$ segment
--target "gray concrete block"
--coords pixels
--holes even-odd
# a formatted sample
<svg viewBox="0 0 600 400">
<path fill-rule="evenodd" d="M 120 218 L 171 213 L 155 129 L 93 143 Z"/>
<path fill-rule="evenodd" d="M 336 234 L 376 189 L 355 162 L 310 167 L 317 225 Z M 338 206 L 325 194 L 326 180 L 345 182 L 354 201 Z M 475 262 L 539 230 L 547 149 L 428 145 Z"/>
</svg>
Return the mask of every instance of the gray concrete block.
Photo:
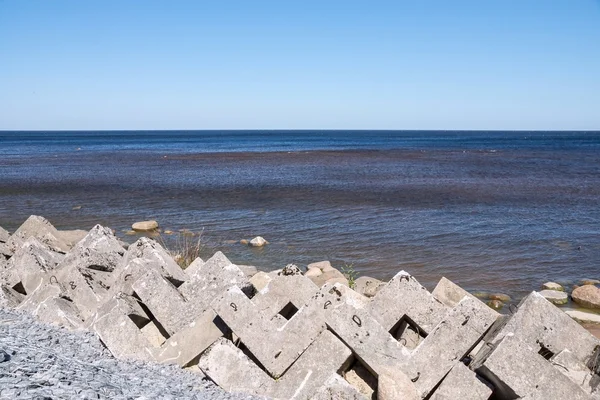
<svg viewBox="0 0 600 400">
<path fill-rule="evenodd" d="M 466 296 L 443 319 L 412 353 L 409 361 L 404 364 L 403 369 L 411 379 L 418 377 L 415 383 L 418 391 L 424 396 L 431 392 L 450 370 L 466 356 L 469 352 L 480 340 L 496 320 L 497 316 L 493 310 L 480 307 L 478 300 Z"/>
<path fill-rule="evenodd" d="M 566 349 L 570 350 L 579 360 L 585 360 L 592 354 L 596 346 L 600 345 L 600 341 L 561 310 L 548 301 L 537 292 L 533 292 L 523 299 L 519 305 L 517 312 L 512 315 L 505 325 L 491 341 L 496 343 L 509 335 L 516 336 L 533 347 L 542 345 L 553 353 L 556 354 Z"/>
<path fill-rule="evenodd" d="M 129 296 L 122 296 L 113 298 L 108 301 L 90 318 L 86 321 L 86 325 L 95 332 L 113 355 L 115 357 L 121 359 L 133 359 L 145 361 L 153 360 L 153 357 L 149 349 L 152 345 L 140 330 L 140 325 L 150 322 L 150 318 L 144 313 L 135 299 Z"/>
<path fill-rule="evenodd" d="M 32 215 L 12 234 L 6 244 L 9 252 L 14 253 L 25 241 L 31 237 L 34 237 L 46 245 L 54 251 L 65 253 L 69 250 L 69 246 L 64 241 L 60 239 L 60 235 L 55 227 L 47 220 L 43 217 Z"/>
<path fill-rule="evenodd" d="M 442 277 L 432 292 L 433 296 L 442 303 L 449 307 L 453 307 L 457 305 L 464 297 L 468 297 L 475 298 L 475 297 L 465 290 L 448 279 L 444 277 Z"/>
<path fill-rule="evenodd" d="M 372 299 L 370 310 L 372 314 L 385 329 L 389 330 L 405 316 L 409 317 L 423 332 L 428 333 L 441 321 L 449 310 L 449 307 L 443 304 L 439 301 L 425 288 L 419 284 L 417 280 L 405 271 L 402 271 L 397 274 L 384 286 L 379 291 Z"/>
<path fill-rule="evenodd" d="M 231 286 L 235 285 L 248 292 L 253 291 L 252 287 L 244 273 L 235 265 L 230 262 L 221 252 L 217 252 L 201 266 L 197 274 L 192 277 L 178 288 L 180 292 L 187 300 L 189 304 L 187 312 L 194 318 L 200 315 L 209 308 L 212 301 L 220 296 Z"/>
<path fill-rule="evenodd" d="M 58 264 L 62 261 L 65 256 L 63 254 L 53 251 L 47 246 L 34 237 L 30 237 L 18 248 L 14 254 L 8 261 L 6 268 L 12 269 L 15 275 L 12 280 L 18 277 L 26 293 L 32 292 L 51 276 L 56 271 Z M 16 282 L 9 282 L 14 285 Z"/>
<path fill-rule="evenodd" d="M 385 284 L 385 283 L 377 279 L 365 276 L 361 276 L 355 280 L 353 289 L 357 292 L 369 298 L 374 297 L 378 292 Z"/>
<path fill-rule="evenodd" d="M 307 304 L 309 300 L 319 289 L 310 279 L 300 275 L 280 275 L 273 278 L 254 296 L 252 300 L 260 313 L 270 318 L 278 314 L 289 302 L 298 309 Z"/>
<path fill-rule="evenodd" d="M 569 350 L 565 349 L 551 357 L 550 362 L 553 365 L 561 372 L 575 383 L 579 385 L 584 391 L 590 394 L 597 387 L 600 382 L 600 377 L 595 376 L 591 370 Z"/>
<path fill-rule="evenodd" d="M 150 269 L 147 273 L 138 279 L 133 283 L 132 288 L 146 306 L 169 334 L 170 336 L 184 327 L 195 318 L 187 312 L 188 303 L 173 284 L 165 279 L 157 270 Z"/>
<path fill-rule="evenodd" d="M 152 349 L 152 353 L 157 362 L 174 363 L 183 367 L 191 363 L 216 341 L 222 337 L 222 331 L 213 323 L 216 316 L 213 310 L 207 310 L 199 317 L 194 321 L 173 335 L 158 348 Z"/>
<path fill-rule="evenodd" d="M 56 280 L 64 290 L 65 296 L 72 300 L 80 311 L 82 318 L 86 319 L 93 315 L 110 297 L 109 290 L 112 281 L 112 277 L 109 272 L 87 268 L 70 267 L 70 268 L 61 269 L 55 276 Z"/>
<path fill-rule="evenodd" d="M 77 329 L 83 326 L 83 319 L 79 310 L 73 302 L 65 299 L 65 293 L 59 285 L 55 284 L 42 284 L 28 295 L 16 308 L 30 313 L 42 321 L 48 323 L 63 326 L 69 329 Z"/>
<path fill-rule="evenodd" d="M 399 399 L 406 400 L 420 400 L 421 397 L 413 383 L 401 370 L 393 368 L 387 368 L 380 371 L 378 382 L 377 400 L 395 400 Z"/>
<path fill-rule="evenodd" d="M 233 286 L 212 304 L 213 309 L 248 349 L 261 363 L 269 374 L 274 377 L 279 377 L 306 349 L 325 327 L 320 317 L 316 307 L 301 307 L 291 319 L 281 327 L 266 314 L 261 313 L 257 307 L 237 286 Z"/>
<path fill-rule="evenodd" d="M 79 268 L 87 268 L 104 272 L 113 272 L 122 262 L 123 255 L 125 251 L 111 230 L 96 224 L 89 232 L 86 236 L 82 239 L 69 251 L 60 265 L 60 269 Z"/>
<path fill-rule="evenodd" d="M 205 262 L 202 258 L 198 257 L 184 270 L 189 279 L 190 278 L 196 275 L 204 264 Z"/>
<path fill-rule="evenodd" d="M 364 396 L 337 373 L 333 373 L 315 393 L 310 400 L 369 400 Z"/>
<path fill-rule="evenodd" d="M 532 400 L 560 399 L 585 400 L 590 399 L 589 394 L 561 372 L 547 360 L 538 353 L 539 349 L 522 340 L 517 336 L 506 335 L 503 339 L 499 341 L 484 359 L 477 360 L 472 366 L 476 371 L 482 375 L 496 387 L 495 393 L 502 398 L 526 398 Z"/>
<path fill-rule="evenodd" d="M 26 297 L 20 293 L 16 292 L 15 290 L 8 286 L 4 285 L 0 285 L 0 307 L 5 307 L 14 308 L 18 306 Z"/>
<path fill-rule="evenodd" d="M 458 399 L 481 400 L 486 400 L 492 395 L 492 389 L 485 383 L 472 371 L 462 363 L 458 363 L 451 370 L 430 398 L 432 400 L 453 400 Z"/>
<path fill-rule="evenodd" d="M 198 365 L 202 372 L 223 389 L 229 392 L 238 392 L 255 395 L 270 396 L 274 391 L 275 382 L 259 367 L 229 340 L 222 338 L 213 343 L 202 355 L 199 360 Z"/>
<path fill-rule="evenodd" d="M 341 370 L 350 360 L 352 356 L 352 351 L 347 347 L 334 335 L 328 331 L 323 331 L 307 349 L 302 355 L 285 373 L 282 378 L 278 380 L 274 388 L 273 397 L 283 399 L 310 399 L 324 385 L 334 372 Z"/>
<path fill-rule="evenodd" d="M 0 243 L 4 243 L 8 241 L 10 236 L 9 232 L 0 226 Z"/>
</svg>

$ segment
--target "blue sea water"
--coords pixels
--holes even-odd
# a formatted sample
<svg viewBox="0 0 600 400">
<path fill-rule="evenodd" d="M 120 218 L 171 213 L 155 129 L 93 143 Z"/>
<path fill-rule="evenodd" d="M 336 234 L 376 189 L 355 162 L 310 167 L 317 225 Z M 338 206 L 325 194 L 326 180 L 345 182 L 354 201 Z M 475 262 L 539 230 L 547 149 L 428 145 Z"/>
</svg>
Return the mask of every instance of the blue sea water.
<svg viewBox="0 0 600 400">
<path fill-rule="evenodd" d="M 292 262 L 301 265 L 328 258 L 336 265 L 352 264 L 359 273 L 385 279 L 404 268 L 430 289 L 442 275 L 470 290 L 507 292 L 518 298 L 548 280 L 571 284 L 583 278 L 600 278 L 600 132 L 291 131 L 141 131 L 71 132 L 0 132 L 0 225 L 12 231 L 31 214 L 43 215 L 60 229 L 91 228 L 96 222 L 108 225 L 129 241 L 136 239 L 123 233 L 137 220 L 156 218 L 164 229 L 202 231 L 204 257 L 220 249 L 234 261 L 273 270 Z M 238 240 L 262 235 L 272 244 L 258 251 L 238 244 Z"/>
</svg>

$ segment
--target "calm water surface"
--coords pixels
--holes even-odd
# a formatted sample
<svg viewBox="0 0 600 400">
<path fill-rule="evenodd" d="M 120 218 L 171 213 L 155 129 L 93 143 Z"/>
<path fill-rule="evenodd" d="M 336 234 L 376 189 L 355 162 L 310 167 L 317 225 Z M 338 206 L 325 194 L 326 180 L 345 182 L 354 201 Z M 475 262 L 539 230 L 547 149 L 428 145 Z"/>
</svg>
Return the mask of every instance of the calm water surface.
<svg viewBox="0 0 600 400">
<path fill-rule="evenodd" d="M 353 264 L 357 272 L 386 280 L 404 268 L 431 289 L 442 275 L 473 291 L 504 291 L 518 298 L 549 279 L 568 284 L 583 278 L 600 278 L 600 132 L 547 132 L 267 131 L 181 131 L 177 132 L 0 132 L 0 225 L 13 231 L 31 214 L 43 215 L 60 229 L 91 228 L 96 222 L 112 227 L 129 242 L 136 239 L 123 234 L 135 220 L 156 219 L 164 229 L 203 231 L 204 257 L 220 249 L 236 263 L 249 263 L 265 269 L 277 269 L 291 262 L 301 265 L 328 258 L 336 265 Z M 261 250 L 250 249 L 237 243 L 240 239 L 262 235 L 272 244 Z"/>
</svg>

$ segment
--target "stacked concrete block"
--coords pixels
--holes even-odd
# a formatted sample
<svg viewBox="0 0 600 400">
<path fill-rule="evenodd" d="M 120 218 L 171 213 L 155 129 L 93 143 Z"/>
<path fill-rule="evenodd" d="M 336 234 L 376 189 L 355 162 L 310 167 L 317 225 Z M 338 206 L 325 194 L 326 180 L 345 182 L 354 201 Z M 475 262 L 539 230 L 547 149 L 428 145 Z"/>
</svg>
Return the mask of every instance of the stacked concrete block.
<svg viewBox="0 0 600 400">
<path fill-rule="evenodd" d="M 462 363 L 457 363 L 446 376 L 430 398 L 432 400 L 451 400 L 460 399 L 483 400 L 489 399 L 492 393 L 492 388 L 490 384 L 485 382 L 466 366 Z"/>
<path fill-rule="evenodd" d="M 6 251 L 12 255 L 17 249 L 21 247 L 24 242 L 31 237 L 34 237 L 55 251 L 65 253 L 69 250 L 68 244 L 60 238 L 60 234 L 56 228 L 48 221 L 42 217 L 32 215 L 14 232 L 6 242 Z"/>
</svg>

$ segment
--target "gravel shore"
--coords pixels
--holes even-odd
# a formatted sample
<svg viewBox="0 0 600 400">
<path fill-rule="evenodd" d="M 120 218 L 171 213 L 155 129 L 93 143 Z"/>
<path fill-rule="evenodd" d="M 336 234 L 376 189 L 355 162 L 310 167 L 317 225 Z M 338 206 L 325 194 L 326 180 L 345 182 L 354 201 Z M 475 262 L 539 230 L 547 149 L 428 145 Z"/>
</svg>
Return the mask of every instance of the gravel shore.
<svg viewBox="0 0 600 400">
<path fill-rule="evenodd" d="M 227 399 L 237 400 L 254 398 L 250 396 L 226 393 L 201 375 L 172 366 L 158 364 L 115 360 L 94 334 L 87 332 L 72 332 L 56 327 L 39 323 L 31 316 L 11 310 L 0 308 L 0 399 L 34 399 L 38 400 L 73 399 Z"/>
</svg>

